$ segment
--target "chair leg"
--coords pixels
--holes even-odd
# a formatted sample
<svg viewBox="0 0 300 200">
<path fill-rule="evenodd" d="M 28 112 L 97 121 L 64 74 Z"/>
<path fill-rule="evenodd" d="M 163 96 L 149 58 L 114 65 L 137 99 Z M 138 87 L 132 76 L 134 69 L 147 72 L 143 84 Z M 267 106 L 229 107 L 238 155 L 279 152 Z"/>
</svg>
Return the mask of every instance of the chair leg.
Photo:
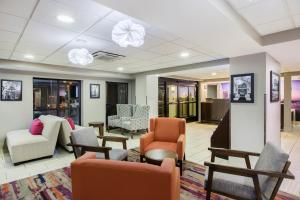
<svg viewBox="0 0 300 200">
<path fill-rule="evenodd" d="M 185 162 L 186 158 L 185 153 L 183 159 Z"/>
<path fill-rule="evenodd" d="M 144 156 L 142 155 L 140 155 L 140 162 L 143 163 L 144 161 Z"/>
<path fill-rule="evenodd" d="M 124 161 L 128 161 L 128 156 L 124 158 Z"/>
<path fill-rule="evenodd" d="M 211 191 L 208 191 L 207 189 L 206 196 L 206 200 L 210 200 L 211 195 Z"/>
<path fill-rule="evenodd" d="M 180 174 L 182 177 L 182 167 L 183 163 L 182 160 L 178 160 L 179 165 L 180 169 Z"/>
</svg>

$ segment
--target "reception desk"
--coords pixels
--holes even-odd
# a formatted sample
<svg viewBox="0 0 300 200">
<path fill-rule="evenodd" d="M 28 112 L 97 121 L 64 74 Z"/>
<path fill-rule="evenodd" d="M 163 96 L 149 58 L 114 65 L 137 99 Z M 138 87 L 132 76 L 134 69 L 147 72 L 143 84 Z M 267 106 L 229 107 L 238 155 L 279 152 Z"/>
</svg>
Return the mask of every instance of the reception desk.
<svg viewBox="0 0 300 200">
<path fill-rule="evenodd" d="M 201 122 L 204 123 L 216 123 L 220 122 L 225 115 L 226 113 L 229 109 L 229 100 L 227 99 L 211 99 L 205 102 L 201 102 Z"/>
</svg>

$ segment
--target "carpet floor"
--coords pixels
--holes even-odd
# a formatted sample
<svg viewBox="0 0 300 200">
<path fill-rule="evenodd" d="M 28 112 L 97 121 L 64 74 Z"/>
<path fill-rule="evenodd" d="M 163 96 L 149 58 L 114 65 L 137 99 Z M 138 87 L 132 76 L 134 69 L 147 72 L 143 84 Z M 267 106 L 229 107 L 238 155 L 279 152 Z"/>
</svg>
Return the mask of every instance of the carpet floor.
<svg viewBox="0 0 300 200">
<path fill-rule="evenodd" d="M 0 199 L 7 200 L 15 200 L 19 199 L 24 200 L 59 200 L 72 199 L 71 182 L 71 171 L 69 167 L 64 168 L 56 170 L 19 180 L 4 184 L 0 185 Z M 205 199 L 205 195 L 206 193 L 203 187 L 204 177 L 204 166 L 187 161 L 184 164 L 183 172 L 183 176 L 181 178 L 181 200 L 188 200 Z M 285 193 L 281 192 L 277 195 L 276 200 L 289 200 L 300 199 Z M 139 160 L 139 152 L 136 150 L 129 150 L 129 161 L 138 162 Z M 230 199 L 219 195 L 212 194 L 211 200 L 225 200 Z"/>
</svg>

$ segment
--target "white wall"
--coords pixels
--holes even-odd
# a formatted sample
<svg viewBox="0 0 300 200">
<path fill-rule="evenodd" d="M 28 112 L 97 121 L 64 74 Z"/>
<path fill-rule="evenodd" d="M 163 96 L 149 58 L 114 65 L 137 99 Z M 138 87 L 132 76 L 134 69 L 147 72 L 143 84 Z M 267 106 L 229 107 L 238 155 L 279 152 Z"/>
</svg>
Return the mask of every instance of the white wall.
<svg viewBox="0 0 300 200">
<path fill-rule="evenodd" d="M 270 102 L 270 72 L 271 70 L 279 74 L 280 72 L 280 64 L 266 53 L 259 53 L 261 54 L 256 54 L 238 57 L 230 59 L 230 74 L 254 73 L 254 103 L 231 103 L 231 149 L 239 149 L 260 152 L 264 146 L 264 142 L 271 142 L 280 148 L 280 102 Z"/>
<path fill-rule="evenodd" d="M 267 55 L 266 60 L 266 112 L 266 142 L 270 142 L 280 147 L 281 146 L 280 129 L 281 120 L 280 118 L 281 110 L 280 106 L 280 101 L 276 102 L 270 102 L 270 71 L 273 71 L 279 74 L 280 74 L 280 64 L 269 55 Z"/>
<path fill-rule="evenodd" d="M 0 80 L 2 79 L 23 80 L 23 100 L 19 102 L 10 102 L 0 101 L 0 147 L 2 146 L 7 132 L 12 130 L 28 128 L 33 118 L 33 85 L 32 81 L 33 77 L 49 78 L 62 79 L 70 79 L 70 76 L 63 76 L 65 75 L 58 76 L 50 74 L 46 76 L 42 76 L 31 74 L 27 74 L 25 75 L 20 73 L 16 74 L 0 72 Z M 81 80 L 82 85 L 82 89 L 81 116 L 82 125 L 87 126 L 88 122 L 95 121 L 105 121 L 106 109 L 106 84 L 105 80 L 100 80 L 96 78 L 79 78 L 77 77 L 73 80 Z M 100 99 L 90 99 L 89 88 L 91 83 L 100 84 Z M 131 80 L 127 80 L 131 93 L 135 91 L 131 89 L 133 83 Z M 132 103 L 132 97 L 135 94 L 129 94 L 129 103 Z"/>
<path fill-rule="evenodd" d="M 266 80 L 266 57 L 264 52 L 260 54 L 256 54 L 232 58 L 230 60 L 230 73 L 231 75 L 235 74 L 254 73 L 254 103 L 231 103 L 231 148 L 234 149 L 244 150 L 257 152 L 261 152 L 264 145 L 264 99 Z"/>
<path fill-rule="evenodd" d="M 22 101 L 16 101 L 12 102 L 6 101 L 0 101 L 0 145 L 2 146 L 5 138 L 6 132 L 16 129 L 21 129 L 28 128 L 33 118 L 33 97 L 32 80 L 32 76 L 24 75 L 24 76 L 9 74 L 0 73 L 0 79 L 4 79 L 21 80 L 22 82 L 23 93 L 22 94 Z"/>
<path fill-rule="evenodd" d="M 135 84 L 136 104 L 145 105 L 149 105 L 150 107 L 150 117 L 157 117 L 158 115 L 158 76 L 154 75 L 140 75 L 136 76 Z"/>
</svg>

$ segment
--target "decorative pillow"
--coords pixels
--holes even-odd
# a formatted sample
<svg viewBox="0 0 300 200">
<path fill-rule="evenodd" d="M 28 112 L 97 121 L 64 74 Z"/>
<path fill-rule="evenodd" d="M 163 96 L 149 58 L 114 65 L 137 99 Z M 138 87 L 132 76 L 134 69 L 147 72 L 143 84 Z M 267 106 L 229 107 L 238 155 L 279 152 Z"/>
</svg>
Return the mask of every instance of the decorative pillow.
<svg viewBox="0 0 300 200">
<path fill-rule="evenodd" d="M 44 126 L 40 119 L 37 118 L 33 120 L 31 124 L 31 126 L 29 130 L 32 135 L 41 135 L 43 130 Z"/>
<path fill-rule="evenodd" d="M 65 119 L 69 122 L 69 124 L 73 131 L 75 128 L 75 124 L 73 119 L 69 117 Z"/>
</svg>

